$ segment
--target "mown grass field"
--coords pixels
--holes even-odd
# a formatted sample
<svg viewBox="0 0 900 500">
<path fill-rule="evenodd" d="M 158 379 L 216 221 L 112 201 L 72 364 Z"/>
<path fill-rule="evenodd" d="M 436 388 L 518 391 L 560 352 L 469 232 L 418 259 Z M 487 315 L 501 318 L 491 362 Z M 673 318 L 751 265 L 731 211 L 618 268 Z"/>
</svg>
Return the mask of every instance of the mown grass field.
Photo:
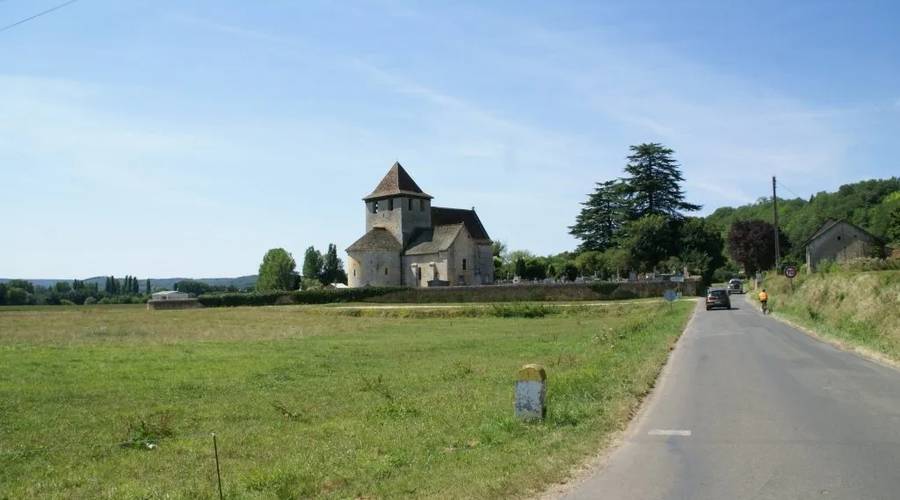
<svg viewBox="0 0 900 500">
<path fill-rule="evenodd" d="M 812 329 L 825 336 L 852 346 L 858 346 L 878 353 L 900 362 L 900 271 L 885 270 L 860 272 L 844 271 L 826 273 L 802 274 L 795 278 L 793 290 L 788 279 L 782 276 L 768 277 L 764 285 L 769 293 L 769 304 L 774 314 L 779 315 Z M 750 296 L 756 300 L 755 293 Z"/>
<path fill-rule="evenodd" d="M 152 312 L 133 306 L 0 309 L 0 498 L 217 498 L 211 431 L 217 434 L 226 498 L 521 497 L 564 478 L 572 467 L 603 445 L 613 431 L 623 428 L 641 397 L 649 390 L 694 305 L 690 301 L 669 306 L 658 303 L 624 304 L 596 307 L 511 306 L 437 311 L 365 311 L 293 306 Z M 549 418 L 542 424 L 522 424 L 512 417 L 514 377 L 518 366 L 534 362 L 545 364 L 549 378 Z"/>
</svg>

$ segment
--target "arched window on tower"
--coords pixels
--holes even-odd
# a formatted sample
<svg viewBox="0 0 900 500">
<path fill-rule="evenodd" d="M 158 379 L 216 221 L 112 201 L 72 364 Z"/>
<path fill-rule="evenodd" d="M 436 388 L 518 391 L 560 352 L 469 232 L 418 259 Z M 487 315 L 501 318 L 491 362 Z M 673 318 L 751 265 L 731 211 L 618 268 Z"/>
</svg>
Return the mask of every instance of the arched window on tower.
<svg viewBox="0 0 900 500">
<path fill-rule="evenodd" d="M 394 207 L 394 201 L 392 198 L 388 200 L 388 209 L 389 211 L 393 211 Z"/>
</svg>

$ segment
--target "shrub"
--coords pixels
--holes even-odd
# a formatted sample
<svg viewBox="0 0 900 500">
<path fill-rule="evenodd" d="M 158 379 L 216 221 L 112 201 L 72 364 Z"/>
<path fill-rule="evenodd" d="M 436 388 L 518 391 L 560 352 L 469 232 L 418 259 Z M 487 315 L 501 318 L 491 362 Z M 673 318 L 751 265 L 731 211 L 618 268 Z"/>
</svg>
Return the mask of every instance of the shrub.
<svg viewBox="0 0 900 500">
<path fill-rule="evenodd" d="M 541 318 L 549 314 L 560 314 L 560 308 L 556 306 L 552 306 L 528 304 L 518 304 L 514 305 L 493 305 L 490 312 L 492 316 L 504 318 Z"/>
<path fill-rule="evenodd" d="M 612 300 L 621 300 L 634 299 L 639 298 L 638 294 L 632 291 L 623 289 L 618 287 L 611 295 Z"/>
<path fill-rule="evenodd" d="M 596 283 L 590 285 L 591 290 L 604 296 L 610 295 L 618 289 L 619 285 L 615 283 Z"/>
<path fill-rule="evenodd" d="M 886 259 L 867 257 L 862 258 L 852 259 L 840 264 L 841 269 L 849 271 L 872 271 L 895 270 L 900 270 L 900 259 Z"/>
<path fill-rule="evenodd" d="M 321 289 L 285 292 L 261 292 L 239 293 L 208 294 L 199 296 L 199 302 L 206 307 L 260 306 L 267 305 L 310 304 L 319 304 L 362 301 L 367 298 L 375 297 L 404 289 L 391 287 L 369 287 L 365 288 Z"/>
<path fill-rule="evenodd" d="M 121 447 L 140 449 L 154 449 L 162 439 L 174 436 L 174 431 L 172 422 L 173 418 L 172 414 L 167 412 L 163 412 L 145 417 L 134 417 L 126 420 L 127 432 L 126 440 L 121 443 Z"/>
</svg>

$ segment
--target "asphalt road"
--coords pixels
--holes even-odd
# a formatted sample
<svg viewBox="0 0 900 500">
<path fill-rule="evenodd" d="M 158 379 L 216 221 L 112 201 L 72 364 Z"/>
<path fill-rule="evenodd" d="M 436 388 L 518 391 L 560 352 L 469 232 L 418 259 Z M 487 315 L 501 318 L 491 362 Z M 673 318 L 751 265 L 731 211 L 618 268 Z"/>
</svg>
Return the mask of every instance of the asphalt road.
<svg viewBox="0 0 900 500">
<path fill-rule="evenodd" d="M 900 373 L 817 341 L 770 317 L 763 317 L 748 300 L 733 297 L 736 310 L 704 311 L 702 303 L 672 355 L 659 384 L 643 412 L 632 425 L 621 446 L 611 454 L 606 465 L 562 497 L 568 499 L 854 499 L 900 499 Z"/>
</svg>

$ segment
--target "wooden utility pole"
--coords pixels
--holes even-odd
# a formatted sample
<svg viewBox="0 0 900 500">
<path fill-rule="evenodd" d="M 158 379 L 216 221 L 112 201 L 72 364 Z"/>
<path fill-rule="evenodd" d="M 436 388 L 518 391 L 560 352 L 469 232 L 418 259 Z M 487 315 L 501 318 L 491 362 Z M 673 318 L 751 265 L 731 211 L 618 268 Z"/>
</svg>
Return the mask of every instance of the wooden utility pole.
<svg viewBox="0 0 900 500">
<path fill-rule="evenodd" d="M 779 232 L 776 187 L 776 178 L 774 175 L 772 178 L 773 202 L 773 218 L 774 230 L 775 252 L 775 268 L 777 274 L 780 268 L 780 251 Z"/>
</svg>

